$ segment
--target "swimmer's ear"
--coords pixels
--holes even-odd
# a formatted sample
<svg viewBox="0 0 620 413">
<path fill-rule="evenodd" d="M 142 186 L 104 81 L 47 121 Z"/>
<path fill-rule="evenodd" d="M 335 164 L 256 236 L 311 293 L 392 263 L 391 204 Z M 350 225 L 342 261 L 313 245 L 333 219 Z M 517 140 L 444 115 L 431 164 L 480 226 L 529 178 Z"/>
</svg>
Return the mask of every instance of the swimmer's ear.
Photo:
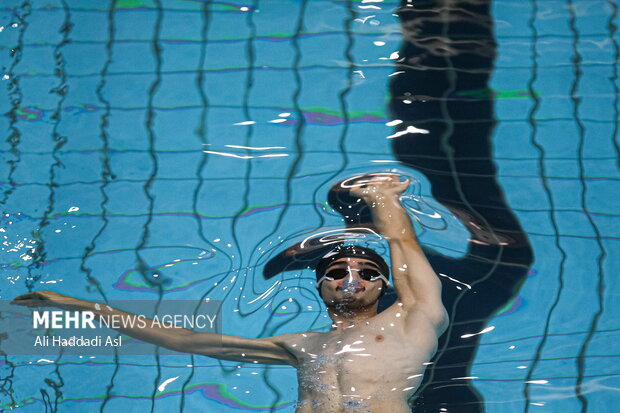
<svg viewBox="0 0 620 413">
<path fill-rule="evenodd" d="M 382 280 L 381 279 L 382 285 L 380 292 L 379 298 L 385 295 L 388 289 L 388 287 L 386 283 Z"/>
</svg>

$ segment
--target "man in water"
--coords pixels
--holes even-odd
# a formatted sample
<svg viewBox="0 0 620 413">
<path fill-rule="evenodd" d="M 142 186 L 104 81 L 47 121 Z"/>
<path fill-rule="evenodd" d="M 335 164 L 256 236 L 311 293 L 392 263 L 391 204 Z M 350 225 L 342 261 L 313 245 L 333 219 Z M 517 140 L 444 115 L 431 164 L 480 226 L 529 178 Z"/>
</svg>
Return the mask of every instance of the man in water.
<svg viewBox="0 0 620 413">
<path fill-rule="evenodd" d="M 363 200 L 370 208 L 374 228 L 388 241 L 391 255 L 392 280 L 398 299 L 392 306 L 378 314 L 378 299 L 388 284 L 389 268 L 383 259 L 372 250 L 357 246 L 338 246 L 324 256 L 316 268 L 317 287 L 333 322 L 331 331 L 324 333 L 295 333 L 257 339 L 198 332 L 176 328 L 120 328 L 120 332 L 145 341 L 177 351 L 198 354 L 231 361 L 290 365 L 298 370 L 299 395 L 297 412 L 410 412 L 407 401 L 415 392 L 422 380 L 426 366 L 436 350 L 438 337 L 445 331 L 448 323 L 447 313 L 441 301 L 441 283 L 428 262 L 418 242 L 410 219 L 398 199 L 410 182 L 401 182 L 398 176 L 390 174 L 374 174 L 354 180 L 349 189 L 350 194 Z M 91 302 L 48 291 L 36 291 L 16 297 L 13 303 L 32 307 L 53 306 L 73 311 L 93 311 L 96 315 L 127 314 L 119 310 L 96 306 Z"/>
</svg>

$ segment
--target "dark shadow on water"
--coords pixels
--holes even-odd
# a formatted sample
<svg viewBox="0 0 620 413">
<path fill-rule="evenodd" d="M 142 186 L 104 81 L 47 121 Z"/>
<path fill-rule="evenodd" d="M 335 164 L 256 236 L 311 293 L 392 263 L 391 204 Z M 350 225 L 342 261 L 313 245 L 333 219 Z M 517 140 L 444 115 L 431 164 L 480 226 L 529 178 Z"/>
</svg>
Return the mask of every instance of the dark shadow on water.
<svg viewBox="0 0 620 413">
<path fill-rule="evenodd" d="M 471 233 L 466 255 L 459 259 L 445 257 L 426 249 L 427 255 L 436 272 L 450 277 L 441 277 L 443 284 L 443 299 L 451 320 L 450 328 L 440 339 L 438 350 L 413 403 L 415 413 L 440 412 L 441 408 L 460 413 L 484 412 L 484 401 L 468 379 L 472 363 L 478 349 L 480 335 L 466 336 L 482 331 L 494 315 L 511 305 L 528 273 L 533 259 L 533 252 L 527 237 L 507 203 L 497 180 L 497 171 L 492 156 L 492 137 L 496 123 L 494 115 L 494 93 L 488 85 L 496 53 L 496 49 L 489 1 L 477 0 L 443 1 L 439 0 L 408 2 L 404 0 L 398 10 L 403 29 L 403 42 L 390 84 L 390 108 L 394 119 L 402 120 L 394 132 L 399 136 L 391 139 L 395 158 L 404 166 L 415 169 L 424 175 L 430 183 L 433 197 L 449 209 Z M 314 267 L 322 255 L 332 247 L 312 239 L 302 249 L 299 244 L 290 247 L 268 261 L 264 268 L 264 276 L 269 279 L 282 272 Z M 357 199 L 339 191 L 336 183 L 329 193 L 328 202 L 334 210 L 341 211 L 347 227 L 370 227 L 370 217 L 366 207 L 356 204 Z M 384 295 L 380 308 L 384 308 L 395 300 L 394 292 Z"/>
<path fill-rule="evenodd" d="M 483 400 L 468 380 L 454 380 L 454 378 L 471 376 L 470 367 L 478 347 L 479 335 L 464 339 L 460 336 L 482 331 L 490 318 L 513 299 L 529 271 L 533 258 L 532 250 L 526 235 L 507 203 L 497 180 L 497 172 L 492 157 L 492 137 L 496 123 L 494 116 L 494 94 L 488 85 L 496 53 L 496 45 L 490 13 L 490 1 L 473 0 L 449 1 L 403 1 L 398 13 L 403 29 L 403 43 L 395 69 L 390 86 L 392 116 L 403 121 L 396 129 L 402 133 L 412 126 L 429 133 L 406 133 L 392 140 L 392 147 L 396 158 L 403 164 L 424 174 L 431 184 L 433 197 L 449 209 L 467 228 L 471 234 L 467 254 L 463 259 L 450 259 L 429 253 L 429 259 L 437 272 L 448 275 L 472 287 L 459 290 L 454 283 L 444 277 L 444 302 L 450 314 L 451 327 L 441 339 L 438 352 L 414 403 L 416 412 L 436 412 L 442 407 L 458 412 L 484 412 Z"/>
</svg>

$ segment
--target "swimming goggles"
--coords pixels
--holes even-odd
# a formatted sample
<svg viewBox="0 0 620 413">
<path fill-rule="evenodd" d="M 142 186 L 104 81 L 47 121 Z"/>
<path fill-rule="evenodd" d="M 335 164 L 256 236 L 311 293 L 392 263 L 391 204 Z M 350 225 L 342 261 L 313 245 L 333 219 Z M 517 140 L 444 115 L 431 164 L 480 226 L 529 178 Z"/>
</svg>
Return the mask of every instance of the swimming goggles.
<svg viewBox="0 0 620 413">
<path fill-rule="evenodd" d="M 339 280 L 344 278 L 348 276 L 350 271 L 354 271 L 358 272 L 359 277 L 363 280 L 373 282 L 379 280 L 383 280 L 389 286 L 389 282 L 387 278 L 377 270 L 369 268 L 358 269 L 344 268 L 339 268 L 330 270 L 319 279 L 316 284 L 317 288 L 319 287 L 322 282 L 326 280 L 330 281 Z"/>
</svg>

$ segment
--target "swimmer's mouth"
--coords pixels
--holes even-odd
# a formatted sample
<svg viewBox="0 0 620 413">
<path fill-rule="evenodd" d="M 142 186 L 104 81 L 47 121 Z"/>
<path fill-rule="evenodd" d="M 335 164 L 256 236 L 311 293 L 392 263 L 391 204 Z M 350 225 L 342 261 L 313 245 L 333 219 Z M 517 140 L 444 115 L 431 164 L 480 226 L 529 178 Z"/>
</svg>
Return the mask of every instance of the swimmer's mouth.
<svg viewBox="0 0 620 413">
<path fill-rule="evenodd" d="M 358 292 L 366 290 L 364 289 L 366 288 L 362 286 L 359 286 L 355 289 L 354 293 L 358 293 Z M 338 291 L 344 291 L 344 289 L 340 286 L 339 286 L 335 289 Z"/>
</svg>

